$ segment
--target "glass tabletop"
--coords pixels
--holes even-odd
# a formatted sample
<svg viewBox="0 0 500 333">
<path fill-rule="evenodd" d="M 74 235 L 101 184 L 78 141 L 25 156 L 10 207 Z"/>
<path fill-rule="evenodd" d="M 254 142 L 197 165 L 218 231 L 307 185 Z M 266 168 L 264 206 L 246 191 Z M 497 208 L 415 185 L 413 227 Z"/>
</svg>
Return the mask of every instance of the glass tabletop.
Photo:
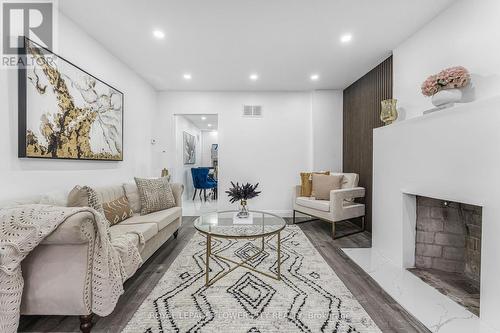
<svg viewBox="0 0 500 333">
<path fill-rule="evenodd" d="M 245 218 L 240 218 L 236 216 L 239 211 L 222 211 L 220 212 L 215 212 L 202 215 L 195 220 L 194 225 L 197 230 L 205 234 L 216 236 L 232 238 L 243 238 L 260 237 L 272 234 L 282 230 L 286 224 L 283 218 L 273 214 L 260 211 L 249 211 L 249 217 Z"/>
</svg>

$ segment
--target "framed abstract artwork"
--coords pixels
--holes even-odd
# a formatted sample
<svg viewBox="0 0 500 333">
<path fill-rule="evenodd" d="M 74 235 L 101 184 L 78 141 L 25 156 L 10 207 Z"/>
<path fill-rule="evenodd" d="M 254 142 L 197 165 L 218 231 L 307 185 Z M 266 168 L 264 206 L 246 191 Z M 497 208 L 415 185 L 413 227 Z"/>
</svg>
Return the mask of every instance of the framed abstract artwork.
<svg viewBox="0 0 500 333">
<path fill-rule="evenodd" d="M 19 66 L 18 157 L 60 159 L 123 161 L 123 93 L 63 58 L 42 47 L 29 39 L 24 37 L 24 43 L 20 53 L 24 63 Z"/>
<path fill-rule="evenodd" d="M 196 162 L 196 143 L 195 136 L 192 135 L 186 132 L 183 132 L 183 148 L 184 164 L 195 164 Z"/>
</svg>

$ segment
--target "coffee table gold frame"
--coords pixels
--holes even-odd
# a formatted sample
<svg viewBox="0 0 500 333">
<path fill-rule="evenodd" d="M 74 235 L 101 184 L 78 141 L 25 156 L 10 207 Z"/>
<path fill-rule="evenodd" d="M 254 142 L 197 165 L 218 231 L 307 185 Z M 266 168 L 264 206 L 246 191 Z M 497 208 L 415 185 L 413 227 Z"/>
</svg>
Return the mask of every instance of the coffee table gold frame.
<svg viewBox="0 0 500 333">
<path fill-rule="evenodd" d="M 205 286 L 210 286 L 239 267 L 242 267 L 276 280 L 281 280 L 281 232 L 287 224 L 284 222 L 283 226 L 275 231 L 270 232 L 259 235 L 242 236 L 232 235 L 217 235 L 211 234 L 197 228 L 196 229 L 206 237 L 206 249 L 205 272 Z M 218 254 L 224 250 L 222 249 L 212 253 L 212 238 L 235 239 L 256 239 L 261 238 L 261 247 L 260 251 L 240 262 L 227 258 Z M 265 238 L 269 236 L 273 236 L 277 234 L 277 274 L 275 275 L 264 272 L 247 265 L 247 262 L 256 257 L 264 251 L 265 243 Z M 209 275 L 210 269 L 210 256 L 213 256 L 219 259 L 236 265 L 221 275 L 211 281 Z M 265 213 L 280 218 L 282 218 L 272 214 Z"/>
</svg>

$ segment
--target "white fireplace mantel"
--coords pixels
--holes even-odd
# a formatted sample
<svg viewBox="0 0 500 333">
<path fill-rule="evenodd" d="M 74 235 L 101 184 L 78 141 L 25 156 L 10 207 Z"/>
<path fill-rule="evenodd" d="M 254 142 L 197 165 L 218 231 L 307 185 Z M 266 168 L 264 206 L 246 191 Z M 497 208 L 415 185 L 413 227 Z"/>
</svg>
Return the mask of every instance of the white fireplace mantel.
<svg viewBox="0 0 500 333">
<path fill-rule="evenodd" d="M 395 266 L 404 269 L 413 263 L 413 255 L 408 246 L 414 247 L 414 214 L 411 210 L 414 194 L 483 206 L 481 278 L 481 323 L 500 332 L 500 151 L 500 96 L 496 98 L 458 105 L 454 107 L 375 129 L 373 133 L 373 225 L 372 238 L 373 250 Z"/>
</svg>

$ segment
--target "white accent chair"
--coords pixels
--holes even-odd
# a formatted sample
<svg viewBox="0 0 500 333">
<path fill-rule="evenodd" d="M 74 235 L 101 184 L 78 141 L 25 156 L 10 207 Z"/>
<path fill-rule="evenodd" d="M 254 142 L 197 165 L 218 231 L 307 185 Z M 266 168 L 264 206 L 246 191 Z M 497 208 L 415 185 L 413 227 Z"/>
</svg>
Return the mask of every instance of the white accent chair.
<svg viewBox="0 0 500 333">
<path fill-rule="evenodd" d="M 343 179 L 341 189 L 330 191 L 330 200 L 316 200 L 313 198 L 301 196 L 301 185 L 296 185 L 293 206 L 293 223 L 295 224 L 296 212 L 302 213 L 315 218 L 302 222 L 307 222 L 320 219 L 332 223 L 332 238 L 335 239 L 335 223 L 341 221 L 357 218 L 361 218 L 362 225 L 361 230 L 343 235 L 337 238 L 344 237 L 365 231 L 365 223 L 364 219 L 365 213 L 365 205 L 354 201 L 355 198 L 363 198 L 365 195 L 365 188 L 358 187 L 359 175 L 355 173 L 332 173 L 332 175 L 344 175 Z"/>
</svg>

